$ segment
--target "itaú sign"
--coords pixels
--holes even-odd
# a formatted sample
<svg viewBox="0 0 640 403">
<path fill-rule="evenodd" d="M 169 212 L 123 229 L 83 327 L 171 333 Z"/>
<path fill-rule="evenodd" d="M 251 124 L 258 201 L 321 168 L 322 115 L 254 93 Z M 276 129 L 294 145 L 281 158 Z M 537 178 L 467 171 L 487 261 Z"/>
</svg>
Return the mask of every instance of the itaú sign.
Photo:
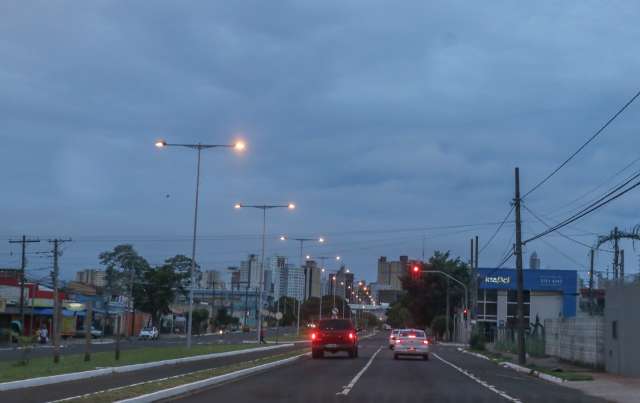
<svg viewBox="0 0 640 403">
<path fill-rule="evenodd" d="M 489 277 L 485 277 L 484 281 L 485 283 L 500 284 L 510 284 L 511 280 L 509 276 L 487 276 Z"/>
</svg>

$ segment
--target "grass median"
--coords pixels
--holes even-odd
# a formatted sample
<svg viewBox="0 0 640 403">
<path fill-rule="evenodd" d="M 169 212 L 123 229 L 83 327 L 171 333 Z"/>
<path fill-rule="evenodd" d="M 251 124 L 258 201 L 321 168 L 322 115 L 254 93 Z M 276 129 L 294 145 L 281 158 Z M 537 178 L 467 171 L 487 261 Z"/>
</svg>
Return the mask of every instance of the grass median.
<svg viewBox="0 0 640 403">
<path fill-rule="evenodd" d="M 148 347 L 136 349 L 122 350 L 120 360 L 115 360 L 113 351 L 107 352 L 97 352 L 91 354 L 91 361 L 84 362 L 84 354 L 61 355 L 59 364 L 54 364 L 52 357 L 38 357 L 32 359 L 25 365 L 9 361 L 0 362 L 0 382 L 5 382 L 91 370 L 101 368 L 146 363 L 192 356 L 241 350 L 257 347 L 253 344 L 234 344 L 230 345 L 216 344 L 196 345 L 189 349 L 185 347 Z"/>
<path fill-rule="evenodd" d="M 237 371 L 289 358 L 306 353 L 309 349 L 301 349 L 291 352 L 269 356 L 226 366 L 197 371 L 164 379 L 150 381 L 133 385 L 98 392 L 81 396 L 64 401 L 70 403 L 105 403 L 127 399 L 195 382 Z"/>
</svg>

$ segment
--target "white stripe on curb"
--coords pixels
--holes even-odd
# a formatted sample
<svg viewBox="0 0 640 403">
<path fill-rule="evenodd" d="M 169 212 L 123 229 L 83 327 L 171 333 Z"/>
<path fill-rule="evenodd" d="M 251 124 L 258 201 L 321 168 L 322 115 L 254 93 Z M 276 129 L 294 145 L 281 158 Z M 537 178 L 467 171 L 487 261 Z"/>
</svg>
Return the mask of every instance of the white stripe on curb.
<svg viewBox="0 0 640 403">
<path fill-rule="evenodd" d="M 9 382 L 0 383 L 0 392 L 4 391 L 27 388 L 46 385 L 85 379 L 117 373 L 125 373 L 150 368 L 211 359 L 239 355 L 263 351 L 267 351 L 281 348 L 294 346 L 294 344 L 284 344 L 272 346 L 232 351 L 220 353 L 214 353 L 161 361 L 146 363 L 104 368 L 94 370 L 64 374 L 45 377 L 41 377 Z"/>
<path fill-rule="evenodd" d="M 464 369 L 453 364 L 434 353 L 432 353 L 433 356 L 444 363 L 455 369 L 466 376 L 488 389 L 502 397 L 512 402 L 517 403 L 521 403 L 520 400 L 509 395 L 486 382 L 478 378 L 471 373 Z"/>
<path fill-rule="evenodd" d="M 191 383 L 171 388 L 132 398 L 119 401 L 115 403 L 142 403 L 153 402 L 178 396 L 200 389 L 208 387 L 242 377 L 289 363 L 310 354 L 306 353 L 300 355 L 254 367 L 244 369 L 226 374 Z"/>
<path fill-rule="evenodd" d="M 368 362 L 362 369 L 352 380 L 347 386 L 345 386 L 341 392 L 336 393 L 336 395 L 340 395 L 347 396 L 364 373 L 370 366 L 377 355 L 381 350 L 382 348 L 381 346 L 372 356 Z"/>
</svg>

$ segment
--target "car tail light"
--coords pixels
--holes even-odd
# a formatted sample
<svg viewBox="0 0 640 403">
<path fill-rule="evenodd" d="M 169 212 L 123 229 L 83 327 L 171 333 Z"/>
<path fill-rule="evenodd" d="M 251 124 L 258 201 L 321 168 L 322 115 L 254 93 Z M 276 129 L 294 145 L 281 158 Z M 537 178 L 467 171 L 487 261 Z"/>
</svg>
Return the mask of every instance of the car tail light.
<svg viewBox="0 0 640 403">
<path fill-rule="evenodd" d="M 349 338 L 349 339 L 353 340 L 355 336 L 354 337 L 354 333 L 350 332 L 348 336 Z"/>
<path fill-rule="evenodd" d="M 317 339 L 317 335 L 315 332 L 311 334 L 311 338 L 312 340 L 316 340 Z"/>
<path fill-rule="evenodd" d="M 396 344 L 401 344 L 401 340 L 399 338 L 397 341 L 396 339 Z"/>
<path fill-rule="evenodd" d="M 428 345 L 429 343 L 429 341 L 427 340 L 423 340 L 423 344 Z"/>
<path fill-rule="evenodd" d="M 415 334 L 411 334 L 407 337 L 410 338 L 416 338 L 416 335 Z"/>
</svg>

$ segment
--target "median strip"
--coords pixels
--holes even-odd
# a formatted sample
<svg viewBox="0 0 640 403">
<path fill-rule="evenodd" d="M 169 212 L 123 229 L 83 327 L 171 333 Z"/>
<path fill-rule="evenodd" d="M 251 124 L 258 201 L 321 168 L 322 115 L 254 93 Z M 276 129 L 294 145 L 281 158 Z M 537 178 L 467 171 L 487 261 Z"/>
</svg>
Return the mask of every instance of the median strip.
<svg viewBox="0 0 640 403">
<path fill-rule="evenodd" d="M 114 402 L 114 401 L 131 403 L 150 402 L 172 398 L 236 379 L 292 362 L 308 354 L 306 349 L 266 357 L 221 367 L 202 370 L 176 376 L 148 381 L 60 400 L 56 402 L 75 403 L 91 403 Z"/>
<path fill-rule="evenodd" d="M 254 348 L 247 348 L 241 345 L 209 346 L 209 351 L 214 350 L 222 350 L 222 352 L 217 352 L 199 355 L 193 355 L 172 359 L 138 363 L 128 365 L 114 366 L 78 372 L 72 372 L 49 376 L 39 377 L 8 382 L 0 383 L 0 391 L 4 391 L 27 388 L 65 382 L 85 379 L 117 373 L 123 373 L 141 370 L 154 367 L 179 364 L 190 362 L 231 356 L 278 349 L 288 347 L 293 347 L 293 344 L 284 344 L 280 345 Z M 164 348 L 158 348 L 153 353 L 158 353 L 165 357 L 170 355 L 170 349 Z M 38 371 L 38 366 L 32 361 L 33 369 L 28 366 L 18 368 L 28 374 L 30 369 L 34 372 Z M 60 367 L 55 369 L 63 370 L 66 368 L 60 363 Z M 126 352 L 129 354 L 134 354 L 136 350 Z M 69 358 L 63 356 L 62 361 Z M 192 351 L 199 351 L 196 347 Z M 98 360 L 92 364 L 95 366 Z"/>
</svg>

